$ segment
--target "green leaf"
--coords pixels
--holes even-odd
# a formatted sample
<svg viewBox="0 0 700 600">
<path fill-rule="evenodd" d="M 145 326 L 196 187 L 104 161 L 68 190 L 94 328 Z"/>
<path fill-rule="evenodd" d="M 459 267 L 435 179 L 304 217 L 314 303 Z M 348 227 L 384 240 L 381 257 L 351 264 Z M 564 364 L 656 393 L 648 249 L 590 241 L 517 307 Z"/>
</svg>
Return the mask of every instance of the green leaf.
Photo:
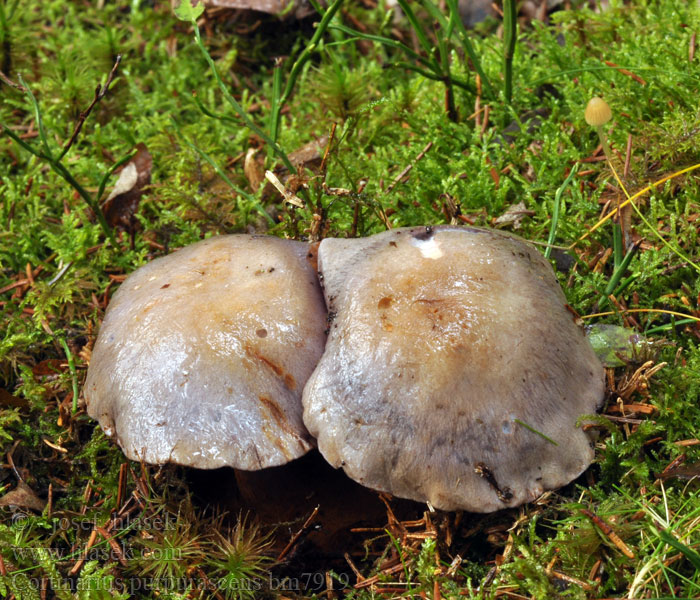
<svg viewBox="0 0 700 600">
<path fill-rule="evenodd" d="M 199 2 L 195 5 L 192 4 L 192 0 L 181 0 L 180 3 L 174 11 L 177 18 L 183 21 L 195 22 L 204 11 L 204 7 L 202 2 Z"/>
</svg>

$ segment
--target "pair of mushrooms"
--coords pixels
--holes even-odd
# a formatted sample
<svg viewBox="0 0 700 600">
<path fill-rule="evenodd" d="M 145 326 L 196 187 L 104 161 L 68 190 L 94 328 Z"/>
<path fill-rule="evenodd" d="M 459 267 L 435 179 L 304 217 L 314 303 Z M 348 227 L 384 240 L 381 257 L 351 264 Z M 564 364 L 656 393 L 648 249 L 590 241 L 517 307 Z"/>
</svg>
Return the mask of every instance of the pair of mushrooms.
<svg viewBox="0 0 700 600">
<path fill-rule="evenodd" d="M 232 235 L 208 239 L 147 264 L 128 277 L 112 299 L 92 354 L 85 389 L 88 411 L 131 459 L 158 464 L 169 462 L 205 469 L 229 466 L 247 471 L 277 466 L 302 456 L 316 445 L 326 460 L 365 486 L 447 510 L 492 511 L 525 503 L 576 478 L 594 459 L 591 440 L 577 421 L 600 408 L 604 392 L 603 370 L 582 330 L 576 324 L 550 265 L 533 247 L 511 234 L 470 227 L 439 226 L 396 229 L 362 239 L 325 239 L 318 245 L 254 235 Z"/>
</svg>

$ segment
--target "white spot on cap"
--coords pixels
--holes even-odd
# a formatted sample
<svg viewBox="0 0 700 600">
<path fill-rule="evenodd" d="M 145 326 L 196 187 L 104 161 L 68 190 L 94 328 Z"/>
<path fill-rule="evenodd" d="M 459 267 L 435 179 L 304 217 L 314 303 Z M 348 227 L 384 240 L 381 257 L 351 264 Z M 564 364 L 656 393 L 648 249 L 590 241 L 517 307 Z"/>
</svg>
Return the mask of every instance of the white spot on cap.
<svg viewBox="0 0 700 600">
<path fill-rule="evenodd" d="M 440 243 L 432 236 L 429 240 L 423 240 L 414 238 L 410 241 L 413 245 L 420 249 L 421 253 L 424 258 L 435 259 L 441 258 L 444 254 L 440 247 Z"/>
</svg>

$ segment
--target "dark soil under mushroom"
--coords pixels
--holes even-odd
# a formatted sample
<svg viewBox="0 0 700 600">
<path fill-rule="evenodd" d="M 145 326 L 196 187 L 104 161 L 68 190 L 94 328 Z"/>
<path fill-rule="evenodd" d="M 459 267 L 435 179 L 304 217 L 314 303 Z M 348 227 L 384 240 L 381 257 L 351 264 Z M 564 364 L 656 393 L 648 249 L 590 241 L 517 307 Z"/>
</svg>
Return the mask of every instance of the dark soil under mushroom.
<svg viewBox="0 0 700 600">
<path fill-rule="evenodd" d="M 279 557 L 318 505 L 318 512 L 287 553 L 279 573 L 292 575 L 302 572 L 317 572 L 333 569 L 336 573 L 350 570 L 344 555 L 357 556 L 361 561 L 365 554 L 365 544 L 374 536 L 366 529 L 377 528 L 380 536 L 387 523 L 387 506 L 378 492 L 363 487 L 346 476 L 342 469 L 333 469 L 315 449 L 303 457 L 282 466 L 258 471 L 240 471 L 229 468 L 206 470 L 187 469 L 187 476 L 197 504 L 204 504 L 235 517 L 242 512 L 247 513 L 265 527 L 274 529 L 271 553 Z M 427 508 L 424 504 L 401 499 L 384 497 L 392 512 L 400 520 L 420 519 Z"/>
</svg>

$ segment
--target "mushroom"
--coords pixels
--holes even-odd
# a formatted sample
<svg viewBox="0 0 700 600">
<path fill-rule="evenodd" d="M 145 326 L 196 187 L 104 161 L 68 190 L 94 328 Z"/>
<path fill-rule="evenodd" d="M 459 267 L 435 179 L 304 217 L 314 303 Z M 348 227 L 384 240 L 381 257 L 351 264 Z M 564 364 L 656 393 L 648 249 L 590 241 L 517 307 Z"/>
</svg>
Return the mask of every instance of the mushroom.
<svg viewBox="0 0 700 600">
<path fill-rule="evenodd" d="M 439 509 L 489 512 L 536 499 L 545 490 L 561 487 L 578 476 L 593 460 L 591 437 L 579 427 L 582 416 L 596 412 L 603 400 L 604 372 L 581 328 L 576 324 L 550 265 L 533 247 L 513 235 L 483 229 L 441 226 L 397 229 L 363 239 L 325 239 L 319 247 L 319 266 L 331 321 L 326 350 L 303 391 L 304 421 L 326 459 L 363 485 L 409 499 L 427 502 Z"/>
<path fill-rule="evenodd" d="M 589 125 L 595 128 L 598 135 L 605 155 L 609 163 L 612 164 L 612 155 L 603 126 L 611 120 L 612 116 L 612 112 L 610 107 L 606 101 L 599 97 L 592 97 L 589 101 L 584 112 L 584 118 Z"/>
<path fill-rule="evenodd" d="M 107 435 L 115 437 L 128 458 L 156 464 L 171 462 L 206 469 L 228 466 L 248 471 L 283 464 L 306 453 L 314 444 L 302 422 L 301 391 L 324 349 L 326 312 L 315 270 L 315 255 L 307 244 L 266 236 L 232 235 L 208 239 L 153 261 L 131 274 L 122 284 L 110 304 L 92 353 L 85 388 L 88 413 L 98 421 Z"/>
</svg>

